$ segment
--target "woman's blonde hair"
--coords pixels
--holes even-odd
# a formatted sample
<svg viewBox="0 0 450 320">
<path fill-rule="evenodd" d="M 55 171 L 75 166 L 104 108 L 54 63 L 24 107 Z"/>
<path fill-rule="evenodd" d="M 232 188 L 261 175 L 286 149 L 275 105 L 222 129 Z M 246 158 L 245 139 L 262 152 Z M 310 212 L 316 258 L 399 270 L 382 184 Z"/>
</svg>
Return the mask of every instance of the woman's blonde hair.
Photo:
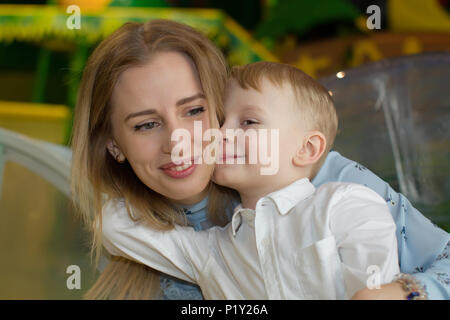
<svg viewBox="0 0 450 320">
<path fill-rule="evenodd" d="M 185 223 L 185 217 L 168 199 L 148 188 L 135 174 L 128 162 L 119 163 L 111 156 L 106 147 L 108 139 L 112 137 L 110 114 L 111 114 L 110 98 L 118 77 L 128 68 L 145 64 L 154 53 L 167 51 L 180 52 L 193 61 L 209 106 L 211 126 L 217 127 L 223 119 L 223 95 L 228 75 L 227 65 L 222 54 L 208 38 L 189 26 L 168 20 L 155 20 L 145 23 L 128 22 L 100 43 L 89 58 L 83 74 L 78 95 L 71 141 L 72 152 L 71 187 L 73 204 L 80 214 L 92 237 L 91 255 L 95 257 L 95 263 L 97 267 L 102 249 L 102 208 L 105 202 L 114 199 L 123 199 L 129 213 L 131 205 L 140 218 L 154 228 L 162 230 L 172 228 L 175 223 Z M 88 299 L 148 299 L 160 296 L 159 275 L 155 270 L 123 258 L 113 258 L 91 289 L 84 296 Z M 223 225 L 228 221 L 225 213 L 236 193 L 228 189 L 209 183 L 208 218 L 217 225 Z"/>
</svg>

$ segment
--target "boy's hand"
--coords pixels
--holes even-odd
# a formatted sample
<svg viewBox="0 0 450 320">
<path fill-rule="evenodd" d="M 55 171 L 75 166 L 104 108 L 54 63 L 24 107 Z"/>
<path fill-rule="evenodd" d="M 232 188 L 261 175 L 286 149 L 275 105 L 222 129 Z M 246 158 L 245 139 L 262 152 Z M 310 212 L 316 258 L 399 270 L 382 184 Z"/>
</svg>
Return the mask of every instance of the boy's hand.
<svg viewBox="0 0 450 320">
<path fill-rule="evenodd" d="M 387 284 L 381 285 L 380 289 L 371 289 L 365 288 L 357 291 L 351 299 L 354 300 L 406 300 L 406 294 L 402 287 L 401 283 L 394 282 Z"/>
</svg>

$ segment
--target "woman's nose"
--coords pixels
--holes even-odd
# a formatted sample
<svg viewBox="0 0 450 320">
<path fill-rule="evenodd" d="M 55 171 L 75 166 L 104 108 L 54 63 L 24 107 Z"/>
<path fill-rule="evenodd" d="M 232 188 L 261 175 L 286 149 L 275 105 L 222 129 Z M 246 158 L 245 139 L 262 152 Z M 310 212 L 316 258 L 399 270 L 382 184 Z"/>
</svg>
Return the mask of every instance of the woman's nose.
<svg viewBox="0 0 450 320">
<path fill-rule="evenodd" d="M 189 157 L 189 154 L 192 153 L 192 142 L 193 134 L 191 126 L 186 127 L 186 123 L 178 120 L 179 119 L 173 119 L 166 122 L 165 129 L 165 133 L 164 140 L 162 148 L 164 153 L 168 154 L 172 154 L 174 151 L 176 157 Z"/>
<path fill-rule="evenodd" d="M 163 146 L 163 152 L 166 153 L 170 154 L 175 146 L 179 143 L 180 143 L 179 139 L 174 139 L 176 138 L 176 134 L 175 130 L 180 129 L 181 129 L 181 127 L 179 123 L 175 121 L 166 121 L 164 139 Z"/>
</svg>

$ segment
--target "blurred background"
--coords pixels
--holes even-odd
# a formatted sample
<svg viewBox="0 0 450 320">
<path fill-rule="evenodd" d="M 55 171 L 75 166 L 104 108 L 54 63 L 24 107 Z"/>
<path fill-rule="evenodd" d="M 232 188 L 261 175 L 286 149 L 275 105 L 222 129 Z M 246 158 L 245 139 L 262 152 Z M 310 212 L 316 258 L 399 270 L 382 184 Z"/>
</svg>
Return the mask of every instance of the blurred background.
<svg viewBox="0 0 450 320">
<path fill-rule="evenodd" d="M 68 197 L 68 181 L 71 153 L 68 145 L 77 90 L 86 59 L 101 40 L 127 21 L 143 22 L 151 19 L 166 18 L 189 24 L 207 34 L 224 53 L 231 66 L 262 60 L 278 61 L 295 65 L 323 83 L 334 97 L 340 120 L 340 128 L 334 149 L 369 168 L 405 195 L 438 226 L 450 232 L 450 0 L 248 0 L 242 1 L 190 0 L 49 0 L 45 1 L 0 1 L 0 299 L 80 299 L 97 275 L 89 260 L 88 249 L 89 238 L 75 218 Z M 77 265 L 81 271 L 81 288 L 69 289 L 67 267 Z M 72 14 L 67 8 L 75 3 L 81 10 L 80 29 L 69 29 L 66 23 Z"/>
</svg>

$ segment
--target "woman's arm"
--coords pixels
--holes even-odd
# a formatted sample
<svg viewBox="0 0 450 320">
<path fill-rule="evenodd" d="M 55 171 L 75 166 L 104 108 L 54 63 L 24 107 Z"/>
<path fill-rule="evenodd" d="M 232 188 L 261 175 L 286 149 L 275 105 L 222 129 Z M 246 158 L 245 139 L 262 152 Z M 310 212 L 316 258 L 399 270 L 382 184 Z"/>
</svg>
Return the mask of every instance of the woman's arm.
<svg viewBox="0 0 450 320">
<path fill-rule="evenodd" d="M 427 272 L 419 273 L 413 273 L 412 275 L 415 279 L 421 285 L 425 283 L 425 292 L 430 292 L 434 295 L 427 298 L 432 299 L 442 299 L 449 300 L 448 290 L 444 290 L 450 285 L 450 277 L 446 270 L 450 269 L 450 261 L 449 257 L 450 251 L 450 241 L 444 251 L 436 260 L 431 267 L 427 269 Z M 352 299 L 361 300 L 406 300 L 409 292 L 406 292 L 401 284 L 395 282 L 381 286 L 380 290 L 370 290 L 366 288 L 357 292 Z"/>
<path fill-rule="evenodd" d="M 111 255 L 121 256 L 144 264 L 164 273 L 186 281 L 195 283 L 197 278 L 198 271 L 202 264 L 203 257 L 207 257 L 207 240 L 208 233 L 204 232 L 195 232 L 192 228 L 179 226 L 176 225 L 174 229 L 167 231 L 158 231 L 146 226 L 142 223 L 133 221 L 129 216 L 123 201 L 112 200 L 107 202 L 103 208 L 102 223 L 103 245 Z"/>
<path fill-rule="evenodd" d="M 439 255 L 431 266 L 423 272 L 418 272 L 411 274 L 419 281 L 426 286 L 426 290 L 428 294 L 428 299 L 441 299 L 450 300 L 450 257 L 450 240 L 446 246 L 443 252 Z"/>
<path fill-rule="evenodd" d="M 401 194 L 396 192 L 384 181 L 369 170 L 357 163 L 342 156 L 337 152 L 331 151 L 322 167 L 312 182 L 317 187 L 324 183 L 333 181 L 350 182 L 364 185 L 378 193 L 386 202 L 397 227 L 397 238 L 400 266 L 401 272 L 413 274 L 426 288 L 429 299 L 450 299 L 450 283 L 448 279 L 450 272 L 450 262 L 448 258 L 448 253 L 444 252 L 450 240 L 450 234 L 435 226 L 430 220 L 425 217 Z"/>
<path fill-rule="evenodd" d="M 330 228 L 336 240 L 336 244 L 341 262 L 341 268 L 348 297 L 351 298 L 357 291 L 370 286 L 378 287 L 386 283 L 390 283 L 399 272 L 397 243 L 395 231 L 396 227 L 385 201 L 371 189 L 355 184 L 347 184 L 340 187 L 339 198 L 337 198 L 332 208 L 333 212 L 330 222 Z"/>
</svg>

